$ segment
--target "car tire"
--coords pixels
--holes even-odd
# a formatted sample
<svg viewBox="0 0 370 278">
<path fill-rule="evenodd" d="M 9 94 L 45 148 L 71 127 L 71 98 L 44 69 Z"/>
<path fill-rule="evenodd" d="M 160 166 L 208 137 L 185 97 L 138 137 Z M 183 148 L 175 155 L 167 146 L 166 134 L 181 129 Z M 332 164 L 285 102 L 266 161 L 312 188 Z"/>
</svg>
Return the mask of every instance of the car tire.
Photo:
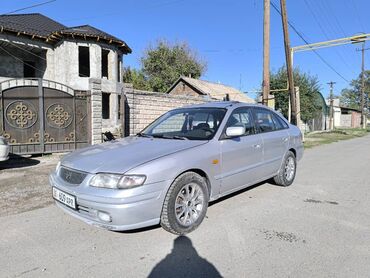
<svg viewBox="0 0 370 278">
<path fill-rule="evenodd" d="M 296 172 L 297 163 L 296 162 L 296 158 L 293 152 L 292 151 L 288 151 L 285 156 L 283 162 L 279 171 L 277 175 L 273 178 L 275 183 L 280 186 L 285 186 L 283 187 L 289 186 L 292 184 L 295 178 Z"/>
<path fill-rule="evenodd" d="M 204 218 L 208 207 L 209 195 L 206 179 L 194 172 L 187 172 L 177 177 L 168 190 L 164 202 L 161 215 L 161 226 L 168 232 L 178 235 L 183 235 L 191 232 L 194 230 L 200 225 Z"/>
</svg>

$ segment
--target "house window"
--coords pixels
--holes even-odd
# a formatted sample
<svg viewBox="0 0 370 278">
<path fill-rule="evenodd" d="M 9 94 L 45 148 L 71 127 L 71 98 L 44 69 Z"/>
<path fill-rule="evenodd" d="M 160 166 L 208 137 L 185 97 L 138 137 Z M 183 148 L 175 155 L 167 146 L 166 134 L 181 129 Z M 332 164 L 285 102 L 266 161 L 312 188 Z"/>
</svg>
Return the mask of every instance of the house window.
<svg viewBox="0 0 370 278">
<path fill-rule="evenodd" d="M 24 77 L 27 78 L 32 78 L 36 77 L 35 62 L 29 61 L 24 61 L 23 65 L 23 69 Z"/>
<path fill-rule="evenodd" d="M 102 74 L 102 78 L 105 77 L 108 79 L 109 79 L 108 74 L 108 56 L 110 51 L 105 49 L 102 49 L 101 69 L 102 71 L 101 76 Z"/>
<path fill-rule="evenodd" d="M 109 119 L 110 117 L 110 93 L 102 93 L 102 119 Z"/>
<path fill-rule="evenodd" d="M 90 77 L 90 62 L 89 47 L 81 46 L 79 46 L 79 76 L 82 77 Z"/>
</svg>

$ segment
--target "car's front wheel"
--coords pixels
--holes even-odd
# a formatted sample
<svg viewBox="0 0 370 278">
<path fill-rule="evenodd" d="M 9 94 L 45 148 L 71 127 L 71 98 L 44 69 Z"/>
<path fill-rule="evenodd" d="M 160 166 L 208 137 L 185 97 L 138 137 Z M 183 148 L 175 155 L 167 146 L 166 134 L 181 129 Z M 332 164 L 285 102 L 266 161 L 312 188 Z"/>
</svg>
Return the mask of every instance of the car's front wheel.
<svg viewBox="0 0 370 278">
<path fill-rule="evenodd" d="M 206 181 L 202 176 L 194 172 L 186 172 L 175 179 L 175 180 L 170 187 L 166 195 L 162 210 L 161 219 L 161 226 L 166 230 L 174 234 L 180 235 L 188 233 L 196 229 L 201 223 L 205 217 L 208 205 L 209 197 L 208 189 Z"/>
<path fill-rule="evenodd" d="M 292 151 L 288 151 L 284 158 L 284 160 L 278 173 L 274 178 L 274 180 L 277 185 L 284 186 L 288 186 L 292 184 L 295 178 L 296 172 L 296 158 L 293 152 Z"/>
</svg>

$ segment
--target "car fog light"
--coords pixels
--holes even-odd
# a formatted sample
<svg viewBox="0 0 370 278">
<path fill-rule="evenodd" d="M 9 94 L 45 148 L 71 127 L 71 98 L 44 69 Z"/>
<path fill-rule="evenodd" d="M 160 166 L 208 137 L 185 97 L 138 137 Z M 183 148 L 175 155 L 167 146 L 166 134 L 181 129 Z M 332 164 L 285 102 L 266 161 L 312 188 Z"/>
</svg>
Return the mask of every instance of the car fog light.
<svg viewBox="0 0 370 278">
<path fill-rule="evenodd" d="M 98 218 L 103 221 L 106 222 L 111 222 L 111 217 L 108 213 L 100 211 L 98 211 Z"/>
</svg>

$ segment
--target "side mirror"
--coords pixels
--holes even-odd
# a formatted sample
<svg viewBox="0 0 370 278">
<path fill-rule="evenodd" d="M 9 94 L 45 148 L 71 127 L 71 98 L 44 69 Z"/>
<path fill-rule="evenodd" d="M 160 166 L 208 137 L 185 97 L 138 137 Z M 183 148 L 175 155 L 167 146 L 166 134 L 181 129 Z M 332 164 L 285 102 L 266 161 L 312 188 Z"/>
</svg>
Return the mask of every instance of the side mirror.
<svg viewBox="0 0 370 278">
<path fill-rule="evenodd" d="M 226 130 L 226 136 L 229 137 L 238 137 L 244 135 L 246 130 L 245 131 L 245 127 L 241 126 L 235 126 L 233 127 L 228 127 Z"/>
</svg>

